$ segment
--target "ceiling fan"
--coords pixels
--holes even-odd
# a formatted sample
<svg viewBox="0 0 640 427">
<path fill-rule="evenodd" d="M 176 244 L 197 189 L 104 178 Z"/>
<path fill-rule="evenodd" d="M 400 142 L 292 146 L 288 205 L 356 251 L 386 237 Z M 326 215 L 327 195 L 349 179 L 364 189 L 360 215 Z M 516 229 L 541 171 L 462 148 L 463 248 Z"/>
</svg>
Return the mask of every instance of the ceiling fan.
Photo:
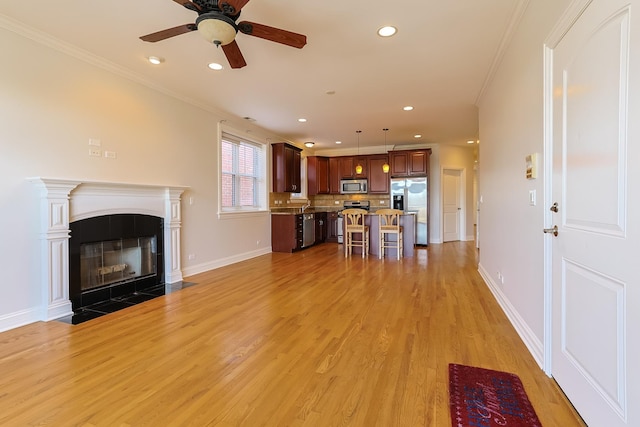
<svg viewBox="0 0 640 427">
<path fill-rule="evenodd" d="M 241 68 L 247 65 L 235 38 L 238 31 L 248 35 L 257 37 L 301 49 L 306 43 L 306 36 L 281 29 L 247 21 L 236 23 L 242 9 L 250 0 L 172 0 L 188 9 L 197 12 L 198 16 L 195 22 L 167 29 L 140 37 L 141 41 L 156 42 L 186 33 L 197 30 L 204 36 L 206 40 L 222 48 L 231 68 Z"/>
</svg>

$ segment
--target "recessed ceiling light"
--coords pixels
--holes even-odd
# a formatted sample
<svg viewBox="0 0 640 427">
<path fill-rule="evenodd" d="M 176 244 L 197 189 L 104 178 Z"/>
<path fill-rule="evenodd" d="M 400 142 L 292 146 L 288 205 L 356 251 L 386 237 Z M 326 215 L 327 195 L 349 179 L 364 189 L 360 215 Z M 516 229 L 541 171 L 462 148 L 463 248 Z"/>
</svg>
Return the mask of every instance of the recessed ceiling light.
<svg viewBox="0 0 640 427">
<path fill-rule="evenodd" d="M 305 144 L 304 145 L 309 148 L 310 148 L 314 146 L 314 142 L 308 141 L 310 142 L 305 142 Z"/>
<path fill-rule="evenodd" d="M 415 139 L 420 138 L 423 136 L 421 134 L 417 134 L 413 136 L 415 137 L 413 138 L 417 138 Z"/>
<path fill-rule="evenodd" d="M 467 144 L 474 144 L 475 142 L 475 140 L 469 140 L 468 139 Z"/>
<path fill-rule="evenodd" d="M 341 142 L 343 141 L 337 141 L 334 143 L 339 144 L 343 143 Z"/>
<path fill-rule="evenodd" d="M 308 119 L 303 118 L 299 118 L 298 121 L 299 122 L 303 123 L 308 121 L 306 120 Z"/>
<path fill-rule="evenodd" d="M 148 60 L 151 64 L 158 65 L 165 61 L 163 60 L 165 59 L 158 57 L 154 56 L 150 56 L 149 58 L 148 56 Z"/>
<path fill-rule="evenodd" d="M 208 67 L 213 70 L 222 70 L 223 68 L 223 66 L 221 64 L 217 63 L 211 63 L 207 65 L 209 66 Z"/>
<path fill-rule="evenodd" d="M 385 26 L 380 28 L 379 28 L 377 32 L 379 36 L 384 37 L 388 37 L 392 36 L 397 33 L 397 28 L 396 28 L 392 26 Z"/>
<path fill-rule="evenodd" d="M 414 109 L 414 107 L 412 106 L 407 106 L 403 107 L 403 110 L 406 111 L 410 111 Z"/>
</svg>

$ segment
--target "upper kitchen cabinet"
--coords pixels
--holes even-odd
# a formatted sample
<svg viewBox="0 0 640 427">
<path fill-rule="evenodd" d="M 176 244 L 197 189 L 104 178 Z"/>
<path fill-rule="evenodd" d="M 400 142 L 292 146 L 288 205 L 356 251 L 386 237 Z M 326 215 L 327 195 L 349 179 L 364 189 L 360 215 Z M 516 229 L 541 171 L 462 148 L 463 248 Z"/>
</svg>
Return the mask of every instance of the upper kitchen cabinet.
<svg viewBox="0 0 640 427">
<path fill-rule="evenodd" d="M 364 156 L 346 156 L 342 157 L 339 157 L 339 179 L 346 179 L 367 178 L 367 158 Z M 356 173 L 356 167 L 359 163 L 363 167 L 361 174 Z"/>
<path fill-rule="evenodd" d="M 307 191 L 309 196 L 320 194 L 330 194 L 329 169 L 329 157 L 309 156 L 307 159 L 307 183 L 308 187 Z"/>
<path fill-rule="evenodd" d="M 403 177 L 424 176 L 428 176 L 428 166 L 431 149 L 423 149 L 423 150 L 389 151 L 390 167 L 390 173 L 391 177 Z"/>
<path fill-rule="evenodd" d="M 389 188 L 390 178 L 388 173 L 384 173 L 382 168 L 383 164 L 387 163 L 388 159 L 388 155 L 372 155 L 368 157 L 368 194 L 389 194 Z"/>
<path fill-rule="evenodd" d="M 340 173 L 339 175 L 340 166 L 339 157 L 329 157 L 329 180 L 330 194 L 340 194 Z"/>
<path fill-rule="evenodd" d="M 285 143 L 274 143 L 272 146 L 272 168 L 273 192 L 291 192 L 296 193 L 301 192 L 301 171 L 300 167 L 301 163 L 301 149 L 292 145 Z"/>
</svg>

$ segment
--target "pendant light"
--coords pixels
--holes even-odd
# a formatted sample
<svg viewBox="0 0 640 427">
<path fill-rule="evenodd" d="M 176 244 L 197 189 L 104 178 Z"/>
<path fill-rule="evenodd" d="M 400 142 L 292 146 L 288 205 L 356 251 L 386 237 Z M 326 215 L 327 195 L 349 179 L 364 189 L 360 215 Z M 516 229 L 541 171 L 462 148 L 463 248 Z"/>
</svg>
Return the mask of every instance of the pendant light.
<svg viewBox="0 0 640 427">
<path fill-rule="evenodd" d="M 355 167 L 355 171 L 357 175 L 362 174 L 363 170 L 363 168 L 361 164 L 360 163 L 359 155 L 359 151 L 360 133 L 362 132 L 361 130 L 357 130 L 356 132 L 357 136 L 357 148 L 358 158 L 357 163 Z"/>
<path fill-rule="evenodd" d="M 387 133 L 389 129 L 387 128 L 385 128 L 383 129 L 384 133 L 384 146 L 385 156 L 386 154 L 388 159 L 388 154 L 386 146 L 387 144 Z M 390 164 L 389 166 L 388 161 L 384 161 L 386 162 L 382 165 L 382 169 L 385 174 L 389 173 L 390 168 Z"/>
</svg>

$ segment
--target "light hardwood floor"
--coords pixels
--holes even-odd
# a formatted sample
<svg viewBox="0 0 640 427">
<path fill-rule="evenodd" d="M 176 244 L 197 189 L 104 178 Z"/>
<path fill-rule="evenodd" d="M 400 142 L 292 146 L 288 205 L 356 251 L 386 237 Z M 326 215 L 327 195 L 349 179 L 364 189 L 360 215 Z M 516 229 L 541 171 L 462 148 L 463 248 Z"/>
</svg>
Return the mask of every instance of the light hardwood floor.
<svg viewBox="0 0 640 427">
<path fill-rule="evenodd" d="M 453 242 L 416 250 L 416 257 L 399 260 L 355 257 L 345 259 L 340 245 L 325 244 L 293 254 L 273 253 L 186 279 L 198 285 L 74 327 L 60 322 L 37 323 L 0 334 L 0 426 L 296 426 L 451 426 L 448 401 L 448 363 L 459 363 L 518 373 L 544 427 L 583 425 L 557 386 L 539 369 L 478 274 L 476 252 L 472 242 Z"/>
</svg>

